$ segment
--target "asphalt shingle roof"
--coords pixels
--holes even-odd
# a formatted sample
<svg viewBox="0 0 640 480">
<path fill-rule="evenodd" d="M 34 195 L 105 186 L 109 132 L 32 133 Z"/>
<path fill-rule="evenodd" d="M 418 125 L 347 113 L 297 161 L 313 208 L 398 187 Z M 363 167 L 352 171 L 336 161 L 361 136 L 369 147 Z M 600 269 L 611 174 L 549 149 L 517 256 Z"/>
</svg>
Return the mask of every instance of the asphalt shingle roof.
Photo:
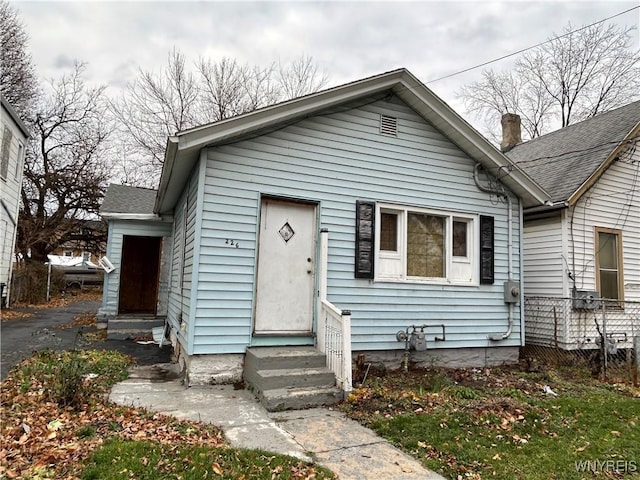
<svg viewBox="0 0 640 480">
<path fill-rule="evenodd" d="M 113 184 L 110 184 L 106 192 L 100 211 L 102 213 L 146 214 L 153 214 L 157 190 Z"/>
<path fill-rule="evenodd" d="M 566 201 L 585 182 L 640 120 L 640 101 L 637 101 L 518 145 L 505 154 L 550 194 L 552 202 Z"/>
</svg>

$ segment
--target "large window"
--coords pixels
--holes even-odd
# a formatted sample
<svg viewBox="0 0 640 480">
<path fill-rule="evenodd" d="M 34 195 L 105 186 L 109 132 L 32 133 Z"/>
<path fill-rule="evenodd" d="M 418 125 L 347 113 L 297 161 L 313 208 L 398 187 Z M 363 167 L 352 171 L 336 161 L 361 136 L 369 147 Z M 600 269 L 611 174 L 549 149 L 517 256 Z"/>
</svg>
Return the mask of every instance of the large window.
<svg viewBox="0 0 640 480">
<path fill-rule="evenodd" d="M 596 278 L 596 287 L 602 298 L 623 300 L 624 296 L 622 260 L 622 231 L 608 228 L 596 227 L 595 232 L 595 256 Z"/>
<path fill-rule="evenodd" d="M 475 216 L 416 208 L 379 204 L 376 210 L 376 280 L 389 280 L 446 283 L 477 283 L 477 263 L 475 259 Z"/>
</svg>

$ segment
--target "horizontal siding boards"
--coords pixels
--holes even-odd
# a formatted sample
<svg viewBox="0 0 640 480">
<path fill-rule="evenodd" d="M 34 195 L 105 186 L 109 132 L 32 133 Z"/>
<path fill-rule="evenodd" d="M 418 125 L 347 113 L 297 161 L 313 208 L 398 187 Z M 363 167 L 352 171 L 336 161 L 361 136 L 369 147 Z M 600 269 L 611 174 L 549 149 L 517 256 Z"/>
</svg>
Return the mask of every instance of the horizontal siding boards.
<svg viewBox="0 0 640 480">
<path fill-rule="evenodd" d="M 424 321 L 447 324 L 447 342 L 429 343 L 429 347 L 488 346 L 487 335 L 505 332 L 507 325 L 507 309 L 502 298 L 502 282 L 507 279 L 507 205 L 476 189 L 473 179 L 474 162 L 407 106 L 395 99 L 391 102 L 381 101 L 352 110 L 312 117 L 277 131 L 233 144 L 212 148 L 208 151 L 199 271 L 197 324 L 194 351 L 204 353 L 243 352 L 251 333 L 257 229 L 261 193 L 320 202 L 320 227 L 329 228 L 329 255 L 328 296 L 338 307 L 352 311 L 354 349 L 404 348 L 395 338 L 395 332 L 410 324 Z M 354 278 L 355 203 L 357 199 L 495 216 L 496 284 L 467 287 L 462 286 L 375 282 Z M 398 117 L 398 137 L 383 136 L 378 133 L 381 112 Z M 513 272 L 518 276 L 519 204 L 514 200 L 514 253 Z M 503 345 L 519 345 L 519 308 L 514 308 L 514 334 Z M 238 248 L 228 245 L 228 239 L 239 243 Z"/>
<path fill-rule="evenodd" d="M 112 273 L 105 274 L 105 293 L 103 293 L 103 309 L 108 312 L 115 314 L 118 310 L 118 304 L 122 255 L 123 241 L 124 236 L 159 236 L 166 237 L 171 235 L 172 229 L 172 224 L 167 222 L 138 221 L 130 220 L 110 220 L 109 225 L 107 250 L 106 254 L 109 259 L 116 268 Z"/>
<path fill-rule="evenodd" d="M 595 290 L 594 231 L 595 226 L 623 230 L 623 241 L 625 300 L 640 301 L 640 172 L 640 153 L 636 150 L 633 155 L 621 155 L 621 160 L 613 164 L 598 181 L 577 203 L 573 211 L 573 239 L 575 246 L 576 281 L 578 289 Z"/>
<path fill-rule="evenodd" d="M 559 297 L 563 296 L 565 268 L 563 259 L 562 224 L 561 216 L 526 222 L 524 229 L 524 291 L 526 296 L 554 296 Z"/>
<path fill-rule="evenodd" d="M 105 312 L 114 314 L 117 313 L 118 295 L 118 284 L 120 283 L 113 280 L 113 275 L 104 273 L 102 308 Z M 119 259 L 121 259 L 122 243 L 122 236 L 114 237 L 114 220 L 109 220 L 108 225 L 106 256 L 113 262 L 115 260 L 116 252 Z"/>
<path fill-rule="evenodd" d="M 194 265 L 194 248 L 196 236 L 197 212 L 198 212 L 197 201 L 198 180 L 196 168 L 192 174 L 186 190 L 178 201 L 174 210 L 174 237 L 172 257 L 171 276 L 169 297 L 168 320 L 172 325 L 177 334 L 179 340 L 189 352 L 189 342 L 188 337 L 190 330 L 193 326 L 191 305 Z"/>
</svg>

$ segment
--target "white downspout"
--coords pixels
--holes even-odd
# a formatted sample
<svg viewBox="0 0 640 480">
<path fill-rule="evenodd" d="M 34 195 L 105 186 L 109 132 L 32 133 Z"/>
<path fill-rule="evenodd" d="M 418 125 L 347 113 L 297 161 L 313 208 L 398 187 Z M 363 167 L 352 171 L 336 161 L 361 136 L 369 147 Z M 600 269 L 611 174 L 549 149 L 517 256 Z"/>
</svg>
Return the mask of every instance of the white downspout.
<svg viewBox="0 0 640 480">
<path fill-rule="evenodd" d="M 512 201 L 510 195 L 507 193 L 486 187 L 479 182 L 479 171 L 481 167 L 481 163 L 476 163 L 474 170 L 474 181 L 476 185 L 481 191 L 506 197 L 508 209 L 508 281 L 512 281 L 512 268 L 513 257 L 512 253 L 513 245 L 513 231 L 512 224 L 513 220 Z M 493 334 L 488 336 L 489 340 L 496 341 L 506 340 L 511 335 L 513 327 L 513 304 L 508 302 L 508 326 L 506 331 L 501 334 Z"/>
<path fill-rule="evenodd" d="M 513 220 L 512 201 L 510 195 L 506 194 L 508 209 L 508 281 L 512 282 L 512 271 L 513 269 L 512 264 L 513 260 L 512 256 L 513 242 L 513 231 L 512 224 Z M 511 335 L 513 326 L 513 303 L 508 303 L 508 329 L 503 333 L 490 335 L 488 338 L 493 341 L 499 341 L 507 339 Z"/>
</svg>

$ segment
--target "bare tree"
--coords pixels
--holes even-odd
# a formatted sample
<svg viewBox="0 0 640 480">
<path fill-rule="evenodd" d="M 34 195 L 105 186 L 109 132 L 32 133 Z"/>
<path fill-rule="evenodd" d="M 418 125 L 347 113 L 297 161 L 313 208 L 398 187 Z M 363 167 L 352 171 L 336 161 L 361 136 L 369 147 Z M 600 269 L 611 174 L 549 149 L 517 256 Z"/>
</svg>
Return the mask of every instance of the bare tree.
<svg viewBox="0 0 640 480">
<path fill-rule="evenodd" d="M 98 212 L 111 171 L 110 166 L 104 161 L 107 156 L 107 139 L 111 130 L 104 87 L 89 88 L 83 81 L 84 64 L 76 63 L 74 71 L 48 84 L 44 97 L 37 106 L 32 125 L 32 137 L 26 156 L 20 215 L 18 226 L 18 250 L 24 258 L 40 262 L 59 245 L 65 242 L 84 220 L 94 217 Z"/>
<path fill-rule="evenodd" d="M 198 90 L 195 78 L 186 68 L 184 56 L 174 49 L 169 55 L 168 66 L 158 74 L 140 70 L 138 78 L 128 85 L 121 98 L 110 104 L 117 120 L 121 138 L 129 140 L 122 144 L 119 153 L 120 165 L 125 177 L 124 181 L 138 184 L 150 175 L 155 175 L 162 164 L 167 137 L 196 123 L 198 106 Z M 140 155 L 144 156 L 144 162 L 139 162 L 135 168 L 131 168 L 132 160 Z M 133 170 L 141 174 L 132 176 Z"/>
<path fill-rule="evenodd" d="M 17 13 L 7 1 L 0 0 L 0 90 L 5 97 L 16 110 L 23 120 L 30 118 L 31 108 L 37 92 L 37 80 L 34 67 L 30 56 L 27 50 L 28 37 L 20 20 Z"/>
<path fill-rule="evenodd" d="M 564 127 L 640 98 L 640 52 L 632 43 L 633 27 L 622 28 L 615 25 L 598 24 L 574 31 L 569 23 L 563 34 L 528 52 L 518 58 L 511 72 L 483 71 L 481 80 L 463 87 L 458 93 L 470 113 L 483 120 L 494 138 L 501 113 L 516 113 L 521 116 L 524 133 L 531 139 L 555 128 Z"/>
<path fill-rule="evenodd" d="M 218 62 L 201 59 L 197 66 L 201 82 L 200 86 L 202 115 L 202 120 L 214 121 L 238 115 L 248 110 L 245 91 L 245 84 L 250 76 L 251 70 L 248 65 L 239 65 L 235 59 L 223 58 Z"/>
<path fill-rule="evenodd" d="M 318 89 L 327 84 L 328 78 L 324 72 L 320 70 L 317 64 L 315 64 L 312 57 L 306 55 L 302 55 L 288 64 L 278 63 L 278 81 L 282 90 L 281 96 L 287 99 L 294 98 L 317 91 Z"/>
<path fill-rule="evenodd" d="M 183 130 L 228 118 L 291 98 L 317 91 L 327 83 L 327 78 L 314 63 L 311 57 L 303 56 L 289 64 L 273 63 L 265 67 L 240 63 L 234 59 L 225 57 L 217 61 L 201 58 L 188 70 L 185 56 L 175 49 L 169 53 L 167 66 L 158 73 L 140 70 L 138 78 L 128 85 L 122 96 L 110 104 L 120 126 L 126 145 L 121 150 L 128 152 L 121 156 L 122 181 L 132 184 L 144 186 L 155 186 L 164 158 L 167 137 Z M 138 175 L 125 174 L 134 170 Z"/>
</svg>

